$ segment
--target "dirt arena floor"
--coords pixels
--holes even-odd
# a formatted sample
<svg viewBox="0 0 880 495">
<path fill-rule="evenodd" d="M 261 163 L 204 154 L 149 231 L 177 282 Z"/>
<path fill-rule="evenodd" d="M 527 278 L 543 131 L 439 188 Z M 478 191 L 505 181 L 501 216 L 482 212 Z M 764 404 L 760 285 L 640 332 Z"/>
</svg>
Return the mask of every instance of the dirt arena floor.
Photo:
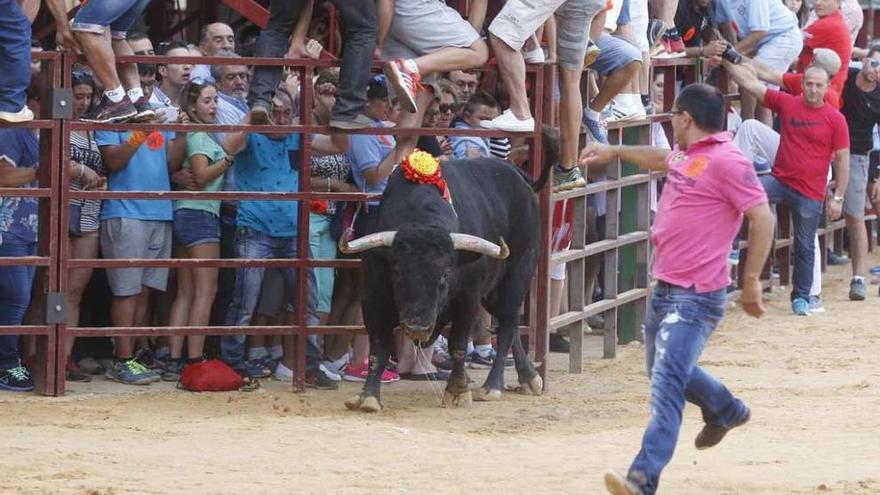
<svg viewBox="0 0 880 495">
<path fill-rule="evenodd" d="M 342 402 L 360 388 L 355 384 L 343 384 L 338 392 L 291 393 L 282 383 L 270 382 L 261 391 L 246 393 L 190 394 L 166 385 L 134 389 L 99 380 L 87 385 L 72 384 L 66 397 L 54 399 L 5 393 L 0 396 L 0 442 L 4 454 L 0 471 L 0 493 L 151 494 L 182 493 L 263 494 L 572 493 L 605 494 L 600 475 L 607 468 L 625 469 L 637 450 L 648 413 L 648 383 L 643 370 L 643 346 L 622 346 L 616 360 L 590 360 L 583 375 L 567 375 L 567 355 L 554 355 L 549 393 L 540 398 L 507 394 L 500 403 L 476 403 L 468 409 L 443 409 L 431 384 L 397 383 L 384 388 L 385 412 L 376 415 L 348 412 Z M 849 267 L 834 267 L 826 274 L 826 313 L 803 318 L 791 316 L 784 293 L 771 294 L 769 315 L 758 323 L 734 309 L 710 342 L 701 362 L 751 405 L 753 421 L 710 451 L 697 452 L 691 442 L 702 424 L 697 409 L 687 407 L 678 449 L 662 480 L 661 494 L 880 494 L 880 299 L 873 284 L 866 303 L 846 301 Z"/>
</svg>

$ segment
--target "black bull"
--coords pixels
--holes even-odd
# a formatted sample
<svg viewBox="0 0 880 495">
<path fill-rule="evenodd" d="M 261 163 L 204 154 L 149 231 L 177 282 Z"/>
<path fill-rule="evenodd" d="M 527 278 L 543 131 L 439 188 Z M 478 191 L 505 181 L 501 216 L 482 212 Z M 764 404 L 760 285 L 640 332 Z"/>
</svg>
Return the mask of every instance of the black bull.
<svg viewBox="0 0 880 495">
<path fill-rule="evenodd" d="M 363 317 L 370 340 L 369 374 L 361 394 L 345 402 L 348 408 L 369 411 L 381 410 L 380 380 L 393 346 L 393 330 L 398 329 L 418 344 L 431 342 L 450 321 L 451 329 L 448 339 L 453 366 L 446 388 L 444 404 L 465 405 L 471 401 L 465 358 L 468 339 L 477 327 L 479 309 L 481 305 L 498 320 L 497 357 L 483 386 L 477 392 L 477 400 L 499 400 L 503 388 L 504 358 L 512 347 L 521 390 L 539 395 L 544 385 L 524 350 L 518 335 L 519 312 L 534 274 L 539 247 L 540 231 L 539 208 L 535 192 L 546 182 L 550 167 L 545 168 L 538 182 L 533 186 L 523 173 L 508 162 L 490 158 L 442 162 L 442 172 L 451 194 L 452 204 L 443 199 L 437 186 L 409 182 L 399 168 L 391 175 L 370 234 L 349 242 L 344 237 L 339 246 L 346 252 L 362 252 L 365 285 L 362 292 Z"/>
</svg>

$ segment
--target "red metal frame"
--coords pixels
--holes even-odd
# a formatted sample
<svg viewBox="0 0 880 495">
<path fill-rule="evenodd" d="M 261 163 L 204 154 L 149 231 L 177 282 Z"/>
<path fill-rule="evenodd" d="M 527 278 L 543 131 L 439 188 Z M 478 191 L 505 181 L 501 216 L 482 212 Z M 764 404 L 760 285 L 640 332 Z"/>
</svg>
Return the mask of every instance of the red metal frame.
<svg viewBox="0 0 880 495">
<path fill-rule="evenodd" d="M 68 178 L 63 177 L 54 182 L 58 186 L 52 191 L 38 191 L 31 194 L 58 199 L 51 201 L 55 212 L 53 219 L 54 258 L 33 261 L 54 266 L 58 292 L 67 292 L 68 269 L 85 267 L 102 268 L 139 266 L 144 267 L 284 267 L 303 268 L 321 267 L 354 268 L 360 266 L 360 259 L 318 260 L 301 255 L 292 259 L 72 259 L 67 248 L 67 204 L 70 199 L 181 199 L 197 197 L 201 199 L 228 199 L 295 200 L 300 202 L 298 225 L 298 253 L 307 253 L 309 245 L 309 210 L 303 202 L 317 199 L 363 201 L 376 197 L 361 193 L 330 193 L 310 191 L 311 165 L 311 133 L 330 133 L 330 128 L 312 124 L 313 85 L 311 77 L 301 77 L 301 125 L 279 126 L 144 124 L 103 125 L 69 121 L 53 123 L 61 132 L 53 150 L 53 163 L 65 163 L 69 158 L 69 132 L 76 130 L 141 130 L 192 131 L 207 130 L 216 132 L 251 131 L 295 132 L 303 135 L 300 153 L 300 190 L 296 192 L 274 193 L 259 192 L 139 191 L 70 191 Z M 57 338 L 60 343 L 73 336 L 214 335 L 246 334 L 251 335 L 295 335 L 294 390 L 303 391 L 305 384 L 306 340 L 309 334 L 362 333 L 363 326 L 307 326 L 305 305 L 298 303 L 294 323 L 276 326 L 128 327 L 85 327 L 69 328 L 64 324 L 57 325 Z M 549 286 L 547 282 L 549 268 L 550 192 L 547 187 L 538 194 L 544 220 L 541 228 L 542 242 L 537 273 L 527 305 L 528 310 L 530 351 L 547 383 L 547 342 Z M 351 133 L 408 135 L 527 136 L 531 138 L 531 173 L 536 177 L 540 172 L 542 153 L 540 133 L 500 133 L 496 131 L 417 128 L 378 128 L 355 131 Z M 543 91 L 556 74 L 553 66 L 529 66 L 527 75 L 534 78 L 533 108 L 538 130 L 545 119 L 553 117 L 552 93 Z M 235 64 L 288 66 L 300 71 L 301 75 L 319 68 L 339 65 L 334 60 L 235 58 Z M 173 57 L 174 62 L 221 64 L 230 60 L 222 57 Z M 74 63 L 85 61 L 80 57 L 64 53 L 64 86 L 70 87 L 69 75 Z M 131 56 L 119 58 L 119 62 L 171 62 L 170 57 Z M 297 301 L 304 301 L 307 293 L 306 276 L 299 270 L 297 278 Z M 60 344 L 52 368 L 63 371 L 66 357 Z M 52 393 L 64 394 L 64 374 L 58 372 Z M 60 86 L 60 76 L 55 85 Z"/>
</svg>

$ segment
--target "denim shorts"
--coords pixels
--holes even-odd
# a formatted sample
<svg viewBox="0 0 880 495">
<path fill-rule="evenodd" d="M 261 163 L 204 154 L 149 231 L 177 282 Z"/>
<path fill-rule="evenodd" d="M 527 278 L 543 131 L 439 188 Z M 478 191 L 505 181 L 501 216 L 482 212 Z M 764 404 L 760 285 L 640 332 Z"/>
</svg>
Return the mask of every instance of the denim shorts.
<svg viewBox="0 0 880 495">
<path fill-rule="evenodd" d="M 118 40 L 124 40 L 128 31 L 131 29 L 151 0 L 87 0 L 77 13 L 71 26 L 72 30 L 100 34 L 104 34 L 109 26 L 112 38 Z"/>
<path fill-rule="evenodd" d="M 220 229 L 219 216 L 207 211 L 187 208 L 182 208 L 174 211 L 173 233 L 175 243 L 188 248 L 201 244 L 208 243 L 220 243 Z"/>
<path fill-rule="evenodd" d="M 641 54 L 638 48 L 632 44 L 620 38 L 614 36 L 604 32 L 595 42 L 597 46 L 601 51 L 599 56 L 591 67 L 595 71 L 602 76 L 606 76 L 635 61 L 641 61 Z"/>
</svg>

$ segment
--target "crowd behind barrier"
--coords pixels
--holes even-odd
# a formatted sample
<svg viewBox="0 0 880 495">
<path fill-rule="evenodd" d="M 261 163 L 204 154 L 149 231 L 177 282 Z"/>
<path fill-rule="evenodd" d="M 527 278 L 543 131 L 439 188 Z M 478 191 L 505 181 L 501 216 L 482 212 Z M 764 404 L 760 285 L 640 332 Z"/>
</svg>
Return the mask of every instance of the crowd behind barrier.
<svg viewBox="0 0 880 495">
<path fill-rule="evenodd" d="M 239 57 L 223 26 L 205 25 L 197 46 L 165 44 L 138 51 L 130 31 L 131 55 L 117 56 L 117 63 L 138 63 L 140 82 L 158 120 L 141 123 L 90 123 L 79 120 L 98 103 L 99 89 L 83 55 L 52 51 L 34 53 L 32 102 L 38 119 L 12 126 L 37 130 L 35 187 L 0 188 L 5 208 L 32 197 L 40 204 L 32 214 L 36 240 L 28 252 L 1 251 L 1 267 L 29 267 L 17 306 L 24 324 L 0 326 L 0 336 L 32 336 L 19 349 L 40 394 L 63 395 L 66 380 L 115 365 L 108 337 L 133 337 L 142 383 L 178 378 L 183 365 L 238 351 L 249 375 L 269 372 L 303 390 L 310 371 L 360 381 L 365 375 L 363 342 L 343 336 L 363 334 L 357 310 L 357 260 L 336 253 L 336 241 L 374 206 L 382 190 L 370 187 L 359 164 L 377 164 L 397 140 L 418 136 L 418 146 L 443 159 L 494 156 L 507 159 L 537 178 L 549 157 L 559 161 L 559 136 L 540 132 L 543 124 L 560 128 L 560 79 L 554 45 L 555 27 L 544 26 L 545 63 L 526 58 L 532 132 L 512 132 L 490 126 L 511 104 L 511 94 L 492 62 L 477 70 L 445 71 L 441 79 L 422 83 L 435 89 L 422 122 L 406 121 L 405 98 L 379 73 L 384 65 L 374 62 L 364 108 L 375 126 L 341 131 L 332 124 L 333 98 L 342 91 L 336 54 L 310 43 L 288 59 L 257 57 L 252 44 L 242 43 Z M 602 356 L 614 357 L 617 343 L 638 339 L 650 292 L 651 224 L 664 177 L 622 162 L 577 187 L 546 187 L 540 191 L 542 246 L 532 290 L 523 308 L 522 331 L 546 384 L 550 350 L 569 352 L 571 372 L 582 372 L 586 335 L 602 336 Z M 697 57 L 645 57 L 625 43 L 620 18 L 586 50 L 617 54 L 614 61 L 598 58 L 582 80 L 585 109 L 579 147 L 591 141 L 659 146 L 672 142 L 671 106 L 681 86 L 706 80 L 708 59 Z M 255 67 L 284 67 L 282 101 L 271 102 L 279 125 L 254 126 L 246 97 Z M 151 253 L 152 238 L 135 239 L 122 221 L 106 218 L 108 209 L 137 209 L 165 203 L 169 211 L 162 231 L 153 236 L 174 237 L 173 252 Z M 263 157 L 249 162 L 225 148 L 229 136 L 241 135 L 244 150 L 273 145 L 250 133 L 283 135 L 292 170 L 274 172 L 278 187 L 256 181 Z M 767 290 L 790 284 L 793 235 L 787 207 L 780 206 L 776 243 L 763 277 Z M 151 160 L 147 153 L 163 153 L 164 187 L 151 189 L 145 170 L 129 166 L 125 179 L 105 148 L 123 149 L 127 143 L 151 150 L 136 159 L 131 152 L 121 160 Z M 442 380 L 448 354 L 438 344 L 427 370 L 411 363 L 419 356 L 397 357 L 413 369 L 387 377 L 392 382 L 404 374 Z M 839 254 L 844 248 L 844 221 L 825 222 L 818 233 L 823 270 L 826 248 Z M 491 364 L 491 340 L 491 316 L 475 340 L 469 363 L 475 368 Z M 111 314 L 111 286 L 117 297 L 142 299 L 139 314 Z M 119 292 L 129 271 L 134 270 L 154 291 Z M 716 84 L 726 91 L 733 115 L 741 105 L 722 70 L 715 70 Z M 628 89 L 644 66 L 650 88 Z M 264 217 L 240 222 L 243 201 Z M 230 306 L 251 305 L 244 320 L 228 316 Z M 141 256 L 132 249 L 109 253 L 127 241 L 145 244 Z M 77 88 L 91 87 L 90 102 L 79 109 Z M 875 245 L 876 215 L 867 216 L 870 249 Z M 236 189 L 231 178 L 239 173 L 255 189 Z M 749 252 L 743 239 L 737 245 L 740 271 Z M 253 284 L 238 287 L 233 280 L 258 273 Z M 292 232 L 273 224 L 293 214 Z M 192 112 L 186 111 L 182 93 L 193 90 Z M 325 46 L 336 47 L 335 32 L 324 33 Z M 226 167 L 226 176 L 208 173 L 215 164 Z M 252 224 L 267 225 L 265 235 L 251 233 Z M 341 135 L 351 136 L 343 147 L 335 140 Z M 591 116 L 612 107 L 599 121 Z M 206 217 L 214 230 L 203 231 Z"/>
</svg>

